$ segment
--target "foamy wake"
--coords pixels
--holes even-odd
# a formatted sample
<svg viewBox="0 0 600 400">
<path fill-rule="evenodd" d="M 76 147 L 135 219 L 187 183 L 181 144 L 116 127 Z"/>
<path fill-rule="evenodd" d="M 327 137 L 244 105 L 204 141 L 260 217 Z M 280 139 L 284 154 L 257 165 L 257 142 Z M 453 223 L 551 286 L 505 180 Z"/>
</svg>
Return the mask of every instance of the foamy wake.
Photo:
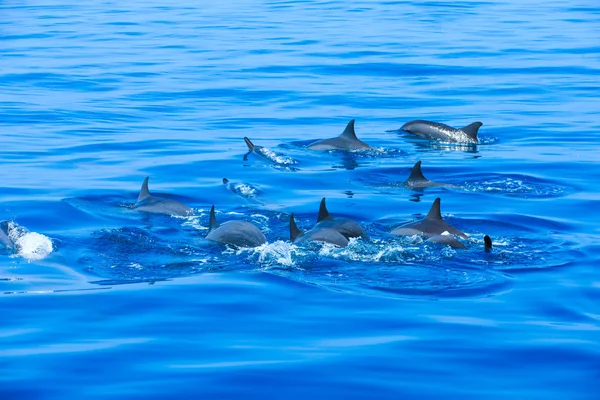
<svg viewBox="0 0 600 400">
<path fill-rule="evenodd" d="M 26 228 L 19 226 L 13 222 L 9 222 L 7 226 L 7 235 L 14 244 L 14 252 L 11 257 L 21 257 L 30 261 L 43 259 L 53 252 L 53 244 L 50 238 L 42 234 L 35 232 L 29 232 Z"/>
</svg>

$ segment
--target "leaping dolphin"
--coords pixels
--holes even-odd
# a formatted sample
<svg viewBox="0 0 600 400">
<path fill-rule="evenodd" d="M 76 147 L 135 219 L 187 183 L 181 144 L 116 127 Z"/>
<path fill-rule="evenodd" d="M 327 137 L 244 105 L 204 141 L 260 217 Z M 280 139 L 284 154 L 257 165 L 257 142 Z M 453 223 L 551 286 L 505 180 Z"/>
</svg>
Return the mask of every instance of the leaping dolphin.
<svg viewBox="0 0 600 400">
<path fill-rule="evenodd" d="M 330 215 L 326 205 L 326 197 L 321 200 L 316 227 L 333 229 L 342 234 L 345 238 L 349 239 L 355 237 L 362 237 L 366 236 L 364 229 L 359 224 L 352 220 L 344 217 L 340 218 L 335 218 Z"/>
<path fill-rule="evenodd" d="M 371 148 L 372 147 L 357 138 L 354 127 L 355 121 L 353 118 L 347 125 L 344 131 L 338 136 L 333 138 L 320 140 L 310 144 L 307 148 L 311 150 L 362 150 Z"/>
<path fill-rule="evenodd" d="M 213 205 L 210 212 L 209 232 L 205 239 L 217 242 L 231 245 L 239 247 L 256 247 L 266 243 L 267 240 L 263 233 L 253 224 L 247 221 L 235 220 L 228 221 L 222 224 L 219 224 L 216 219 L 214 205 Z"/>
<path fill-rule="evenodd" d="M 428 238 L 442 236 L 446 236 L 446 233 L 453 234 L 466 239 L 467 235 L 444 221 L 441 215 L 440 204 L 440 198 L 436 198 L 427 216 L 423 220 L 406 224 L 398 228 L 394 229 L 391 233 L 395 235 L 403 236 L 421 234 Z M 450 239 L 437 238 L 433 241 L 445 241 Z"/>
<path fill-rule="evenodd" d="M 451 184 L 434 182 L 429 180 L 425 178 L 421 170 L 421 161 L 418 161 L 414 166 L 407 180 L 403 182 L 404 185 L 412 189 L 416 189 L 428 187 L 457 187 Z"/>
<path fill-rule="evenodd" d="M 440 140 L 448 142 L 465 143 L 477 143 L 478 141 L 477 134 L 479 129 L 483 124 L 480 122 L 475 122 L 462 128 L 458 129 L 451 127 L 446 124 L 422 120 L 416 120 L 405 123 L 400 129 L 426 139 Z"/>
<path fill-rule="evenodd" d="M 306 232 L 302 232 L 296 225 L 293 213 L 290 216 L 290 239 L 293 243 L 300 244 L 306 243 L 312 241 L 328 243 L 342 247 L 346 247 L 349 242 L 346 237 L 336 230 L 329 227 L 320 226 L 318 224 L 310 230 Z"/>
<path fill-rule="evenodd" d="M 133 208 L 140 211 L 158 214 L 165 214 L 175 216 L 188 216 L 193 215 L 193 210 L 179 201 L 165 198 L 152 196 L 149 191 L 148 184 L 149 177 L 146 177 L 143 183 L 137 200 Z"/>
</svg>

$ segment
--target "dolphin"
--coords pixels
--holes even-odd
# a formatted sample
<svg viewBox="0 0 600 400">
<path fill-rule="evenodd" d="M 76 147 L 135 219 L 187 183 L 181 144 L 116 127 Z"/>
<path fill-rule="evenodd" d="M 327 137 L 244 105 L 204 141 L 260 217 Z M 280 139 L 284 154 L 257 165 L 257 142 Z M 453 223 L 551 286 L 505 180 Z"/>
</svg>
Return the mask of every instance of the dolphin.
<svg viewBox="0 0 600 400">
<path fill-rule="evenodd" d="M 299 163 L 295 159 L 278 153 L 266 147 L 254 145 L 254 144 L 248 137 L 244 137 L 244 140 L 249 150 L 243 157 L 244 161 L 248 161 L 248 156 L 253 152 L 259 155 L 276 164 L 283 165 L 291 165 Z"/>
<path fill-rule="evenodd" d="M 302 244 L 312 241 L 328 243 L 342 247 L 346 247 L 349 242 L 346 237 L 336 230 L 328 227 L 319 226 L 318 224 L 310 230 L 306 232 L 302 232 L 296 225 L 293 213 L 290 216 L 290 239 L 293 243 Z"/>
<path fill-rule="evenodd" d="M 326 197 L 321 200 L 318 216 L 317 223 L 315 226 L 321 229 L 326 228 L 336 230 L 348 239 L 356 237 L 366 237 L 366 234 L 363 228 L 356 222 L 348 218 L 334 218 L 329 213 L 326 206 Z"/>
<path fill-rule="evenodd" d="M 436 198 L 427 216 L 423 220 L 406 224 L 395 229 L 391 233 L 395 235 L 403 236 L 421 234 L 429 238 L 445 235 L 445 232 L 456 235 L 463 238 L 469 238 L 466 234 L 453 227 L 444 221 L 441 215 L 440 204 L 440 198 Z M 437 238 L 436 240 L 446 241 L 446 239 Z"/>
<path fill-rule="evenodd" d="M 430 181 L 422 175 L 421 166 L 421 161 L 418 161 L 413 167 L 409 176 L 407 180 L 402 184 L 412 189 L 416 189 L 428 187 L 457 187 L 454 185 L 445 183 L 441 183 Z"/>
<path fill-rule="evenodd" d="M 140 193 L 136 202 L 133 208 L 140 211 L 157 214 L 165 214 L 175 216 L 190 216 L 194 214 L 192 209 L 180 202 L 175 200 L 159 197 L 152 196 L 149 191 L 148 184 L 149 177 L 146 177 L 142 185 Z"/>
<path fill-rule="evenodd" d="M 360 150 L 369 149 L 372 147 L 357 138 L 354 127 L 355 121 L 353 118 L 347 125 L 344 131 L 338 136 L 333 138 L 320 140 L 310 144 L 307 148 L 311 150 Z"/>
<path fill-rule="evenodd" d="M 256 197 L 258 193 L 258 189 L 252 185 L 247 183 L 232 183 L 228 178 L 223 178 L 223 183 L 229 191 L 242 197 L 249 198 Z"/>
<path fill-rule="evenodd" d="M 228 221 L 220 225 L 216 220 L 214 206 L 213 204 L 210 214 L 209 232 L 205 239 L 238 247 L 257 247 L 267 242 L 265 235 L 253 224 L 247 221 L 235 220 Z"/>
<path fill-rule="evenodd" d="M 404 124 L 400 129 L 426 139 L 439 140 L 459 143 L 463 142 L 472 143 L 477 143 L 478 141 L 477 134 L 479 129 L 483 124 L 480 122 L 475 122 L 459 129 L 453 128 L 445 124 L 422 120 L 414 120 Z"/>
<path fill-rule="evenodd" d="M 490 237 L 491 236 L 485 235 L 484 240 L 484 246 L 485 252 L 491 252 L 492 248 L 492 241 Z"/>
<path fill-rule="evenodd" d="M 453 248 L 459 248 L 463 249 L 467 247 L 452 235 L 448 234 L 440 234 L 442 235 L 437 235 L 433 236 L 428 239 L 427 238 L 427 242 L 431 242 L 436 243 L 447 245 Z"/>
<path fill-rule="evenodd" d="M 0 247 L 3 247 L 4 249 L 13 250 L 14 248 L 14 243 L 12 239 L 10 237 L 10 231 L 9 233 L 10 228 L 9 221 L 3 220 L 4 221 L 0 221 Z"/>
</svg>

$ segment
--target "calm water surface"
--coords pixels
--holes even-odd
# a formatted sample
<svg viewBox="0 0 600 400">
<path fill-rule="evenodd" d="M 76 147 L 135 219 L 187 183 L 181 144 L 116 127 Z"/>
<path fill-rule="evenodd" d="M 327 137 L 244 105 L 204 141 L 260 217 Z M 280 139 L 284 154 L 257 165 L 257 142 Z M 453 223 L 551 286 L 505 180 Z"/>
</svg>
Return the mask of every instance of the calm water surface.
<svg viewBox="0 0 600 400">
<path fill-rule="evenodd" d="M 154 1 L 102 2 L 10 1 L 0 1 L 0 160 L 3 170 L 0 186 L 0 217 L 29 230 L 16 253 L 0 253 L 0 395 L 1 399 L 322 398 L 598 399 L 600 391 L 600 212 L 600 135 L 600 9 L 596 0 L 554 1 L 304 1 L 160 2 Z M 327 197 L 331 214 L 355 218 L 365 227 L 370 239 L 353 241 L 345 250 L 326 246 L 299 247 L 289 244 L 288 217 L 293 211 L 302 229 L 313 226 L 321 197 Z M 393 238 L 388 233 L 400 224 L 424 217 L 435 197 L 441 197 L 444 218 L 469 235 L 466 251 L 421 242 L 420 238 Z M 215 203 L 219 220 L 250 219 L 265 232 L 269 244 L 248 251 L 207 245 L 208 209 Z M 419 118 L 444 122 L 459 127 L 481 119 L 480 145 L 462 146 L 425 142 L 398 130 L 406 121 Z M 168 195 L 193 207 L 197 216 L 185 218 L 146 215 L 131 209 L 146 175 L 153 193 Z M 314 140 L 335 136 L 355 117 L 357 135 L 376 149 L 362 153 L 310 152 L 304 146 Z M 427 178 L 458 186 L 411 191 L 400 185 L 418 159 Z M 275 152 L 270 160 L 245 152 L 244 135 Z M 482 252 L 485 233 L 496 242 L 493 253 Z"/>
</svg>

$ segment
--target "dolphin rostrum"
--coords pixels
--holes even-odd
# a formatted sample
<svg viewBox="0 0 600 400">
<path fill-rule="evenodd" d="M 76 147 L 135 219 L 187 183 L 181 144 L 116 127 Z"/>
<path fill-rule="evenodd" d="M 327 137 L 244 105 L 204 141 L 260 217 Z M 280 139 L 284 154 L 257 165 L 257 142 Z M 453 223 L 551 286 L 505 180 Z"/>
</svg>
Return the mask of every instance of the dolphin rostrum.
<svg viewBox="0 0 600 400">
<path fill-rule="evenodd" d="M 146 177 L 143 183 L 137 200 L 133 208 L 140 211 L 158 214 L 165 214 L 175 216 L 190 216 L 194 214 L 192 209 L 180 202 L 175 200 L 159 197 L 152 196 L 149 191 L 148 184 L 149 177 Z"/>
<path fill-rule="evenodd" d="M 290 240 L 294 243 L 301 244 L 313 241 L 327 243 L 339 246 L 340 247 L 346 247 L 349 242 L 347 238 L 335 229 L 328 227 L 319 226 L 319 224 L 315 225 L 312 229 L 306 232 L 302 232 L 296 225 L 293 213 L 290 216 Z"/>
<path fill-rule="evenodd" d="M 416 120 L 405 123 L 400 129 L 426 139 L 440 140 L 448 142 L 465 143 L 463 142 L 474 143 L 478 142 L 477 134 L 479 129 L 483 124 L 480 122 L 476 122 L 459 129 L 453 128 L 445 124 L 422 120 Z"/>
<path fill-rule="evenodd" d="M 440 204 L 440 198 L 436 198 L 427 216 L 423 220 L 406 224 L 398 228 L 394 229 L 391 233 L 395 235 L 403 236 L 421 234 L 428 238 L 440 236 L 444 236 L 448 234 L 452 234 L 467 239 L 467 235 L 444 221 L 441 215 Z M 433 241 L 441 240 L 444 241 L 450 239 L 443 239 L 439 238 Z"/>
<path fill-rule="evenodd" d="M 253 224 L 247 221 L 235 220 L 228 221 L 220 225 L 216 220 L 214 206 L 213 204 L 210 214 L 209 232 L 205 239 L 217 242 L 231 245 L 239 247 L 257 247 L 267 242 L 265 235 Z"/>
<path fill-rule="evenodd" d="M 370 146 L 357 138 L 354 127 L 355 121 L 353 118 L 347 125 L 344 131 L 338 136 L 333 138 L 320 140 L 310 144 L 307 148 L 311 150 L 362 150 L 371 148 Z"/>
<path fill-rule="evenodd" d="M 440 183 L 428 180 L 429 179 L 425 178 L 421 170 L 421 161 L 418 161 L 414 166 L 411 171 L 410 175 L 407 180 L 402 183 L 409 188 L 416 189 L 428 187 L 456 187 L 455 185 L 444 183 Z"/>
<path fill-rule="evenodd" d="M 336 230 L 348 239 L 355 237 L 362 237 L 366 236 L 364 229 L 356 222 L 348 218 L 334 218 L 329 213 L 326 206 L 326 197 L 321 200 L 316 227 L 323 228 L 328 228 Z"/>
</svg>

